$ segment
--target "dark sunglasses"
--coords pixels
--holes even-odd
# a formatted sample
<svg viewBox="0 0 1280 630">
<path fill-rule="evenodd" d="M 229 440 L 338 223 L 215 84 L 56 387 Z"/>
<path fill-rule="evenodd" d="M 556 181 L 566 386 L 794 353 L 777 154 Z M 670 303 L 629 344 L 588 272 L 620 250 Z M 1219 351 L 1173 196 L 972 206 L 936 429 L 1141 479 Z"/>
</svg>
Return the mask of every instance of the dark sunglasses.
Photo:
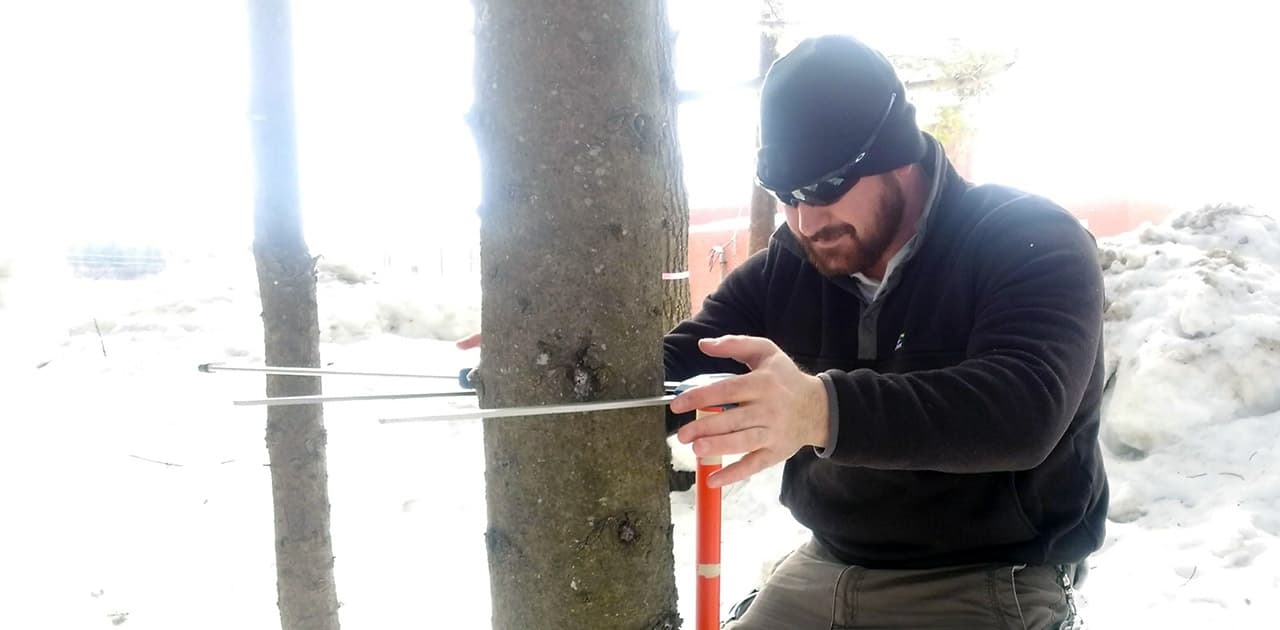
<svg viewBox="0 0 1280 630">
<path fill-rule="evenodd" d="M 801 202 L 811 205 L 823 206 L 835 203 L 859 181 L 861 176 L 856 173 L 858 167 L 874 144 L 883 126 L 886 122 L 896 101 L 896 93 L 892 93 L 888 105 L 870 136 L 855 154 L 853 158 L 836 169 L 817 179 L 815 183 L 788 191 L 775 190 L 766 185 L 757 178 L 757 183 L 774 194 L 781 202 L 789 206 L 796 206 Z"/>
</svg>

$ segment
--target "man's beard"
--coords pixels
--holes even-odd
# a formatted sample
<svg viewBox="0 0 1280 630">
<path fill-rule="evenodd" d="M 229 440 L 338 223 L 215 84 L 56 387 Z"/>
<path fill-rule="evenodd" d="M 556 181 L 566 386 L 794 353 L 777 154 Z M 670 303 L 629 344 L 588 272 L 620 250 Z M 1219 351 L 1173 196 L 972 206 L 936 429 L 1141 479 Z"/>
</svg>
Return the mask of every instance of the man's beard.
<svg viewBox="0 0 1280 630">
<path fill-rule="evenodd" d="M 873 218 L 868 229 L 860 234 L 851 224 L 841 223 L 827 226 L 810 238 L 796 234 L 810 261 L 823 275 L 830 277 L 843 277 L 868 270 L 882 258 L 900 227 L 905 207 L 905 202 L 901 188 L 896 179 L 885 178 L 884 192 L 873 210 Z M 836 249 L 818 248 L 813 243 L 831 242 L 847 235 L 849 239 Z"/>
</svg>

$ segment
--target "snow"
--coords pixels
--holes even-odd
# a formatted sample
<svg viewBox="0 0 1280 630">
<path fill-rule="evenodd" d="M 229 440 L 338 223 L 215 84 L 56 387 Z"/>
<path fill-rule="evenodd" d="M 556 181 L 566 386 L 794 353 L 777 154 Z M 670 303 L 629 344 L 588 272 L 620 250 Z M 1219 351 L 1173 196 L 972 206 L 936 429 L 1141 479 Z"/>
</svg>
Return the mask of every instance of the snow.
<svg viewBox="0 0 1280 630">
<path fill-rule="evenodd" d="M 169 263 L 159 274 L 129 280 L 85 279 L 64 274 L 53 262 L 0 261 L 0 334 L 4 335 L 0 498 L 7 515 L 0 523 L 0 592 L 6 628 L 276 628 L 271 507 L 261 408 L 233 407 L 230 400 L 262 397 L 262 377 L 248 374 L 201 374 L 194 366 L 212 361 L 254 365 L 262 362 L 258 296 L 252 258 L 243 252 Z M 1223 208 L 1194 211 L 1165 223 L 1101 242 L 1109 299 L 1106 329 L 1109 377 L 1104 442 L 1113 503 L 1105 547 L 1090 559 L 1091 573 L 1079 596 L 1090 628 L 1199 628 L 1224 621 L 1234 628 L 1271 628 L 1280 613 L 1280 448 L 1280 389 L 1274 376 L 1280 360 L 1280 225 L 1262 210 Z M 436 402 L 339 403 L 326 407 L 333 535 L 342 621 L 346 628 L 489 627 L 481 424 L 473 421 L 379 425 L 378 417 L 417 415 Z M 456 351 L 449 341 L 479 327 L 476 281 L 321 257 L 319 294 L 324 363 L 334 368 L 452 373 L 478 359 L 475 351 Z M 726 610 L 759 582 L 769 567 L 807 535 L 778 504 L 779 467 L 724 490 L 723 605 Z M 680 608 L 687 625 L 693 619 L 693 493 L 672 495 Z M 401 391 L 424 386 L 422 381 L 337 377 L 326 380 L 326 393 Z M 684 469 L 694 461 L 686 447 L 675 445 L 674 456 Z"/>
<path fill-rule="evenodd" d="M 1275 378 L 1280 366 L 1280 223 L 1275 215 L 1244 207 L 1209 207 L 1101 243 L 1109 303 L 1106 320 L 1107 372 L 1111 383 L 1104 409 L 1104 443 L 1112 492 L 1107 546 L 1090 561 L 1093 571 L 1083 591 L 1092 620 L 1107 627 L 1202 627 L 1225 620 L 1240 628 L 1272 627 L 1280 611 L 1275 594 L 1280 591 L 1280 468 L 1280 382 Z"/>
</svg>

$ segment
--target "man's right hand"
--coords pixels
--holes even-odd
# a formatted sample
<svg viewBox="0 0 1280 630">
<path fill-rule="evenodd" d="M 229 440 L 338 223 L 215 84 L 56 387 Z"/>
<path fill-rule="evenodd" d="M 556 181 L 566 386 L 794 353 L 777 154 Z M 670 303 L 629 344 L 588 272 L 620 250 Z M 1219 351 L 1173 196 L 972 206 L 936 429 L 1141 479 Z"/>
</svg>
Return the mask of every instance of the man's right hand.
<svg viewBox="0 0 1280 630">
<path fill-rule="evenodd" d="M 456 341 L 455 346 L 460 350 L 468 350 L 480 347 L 482 338 L 481 333 L 474 333 Z M 479 378 L 479 372 L 478 368 L 473 368 L 467 373 L 465 378 L 466 382 L 461 386 L 473 388 L 477 387 Z"/>
</svg>

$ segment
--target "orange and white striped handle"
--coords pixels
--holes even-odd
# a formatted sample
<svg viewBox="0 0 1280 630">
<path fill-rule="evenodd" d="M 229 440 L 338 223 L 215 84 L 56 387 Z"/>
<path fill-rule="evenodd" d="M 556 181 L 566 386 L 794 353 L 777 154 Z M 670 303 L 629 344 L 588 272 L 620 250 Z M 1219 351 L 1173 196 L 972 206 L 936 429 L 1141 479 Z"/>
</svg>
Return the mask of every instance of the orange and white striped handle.
<svg viewBox="0 0 1280 630">
<path fill-rule="evenodd" d="M 696 597 L 696 630 L 718 630 L 720 625 L 721 526 L 722 522 L 720 488 L 712 488 L 707 485 L 708 476 L 722 468 L 722 458 L 718 456 L 698 457 L 696 476 L 696 508 L 697 534 L 696 566 L 697 570 Z M 698 410 L 696 415 L 699 420 L 707 415 L 724 411 L 728 407 L 714 407 Z"/>
</svg>

